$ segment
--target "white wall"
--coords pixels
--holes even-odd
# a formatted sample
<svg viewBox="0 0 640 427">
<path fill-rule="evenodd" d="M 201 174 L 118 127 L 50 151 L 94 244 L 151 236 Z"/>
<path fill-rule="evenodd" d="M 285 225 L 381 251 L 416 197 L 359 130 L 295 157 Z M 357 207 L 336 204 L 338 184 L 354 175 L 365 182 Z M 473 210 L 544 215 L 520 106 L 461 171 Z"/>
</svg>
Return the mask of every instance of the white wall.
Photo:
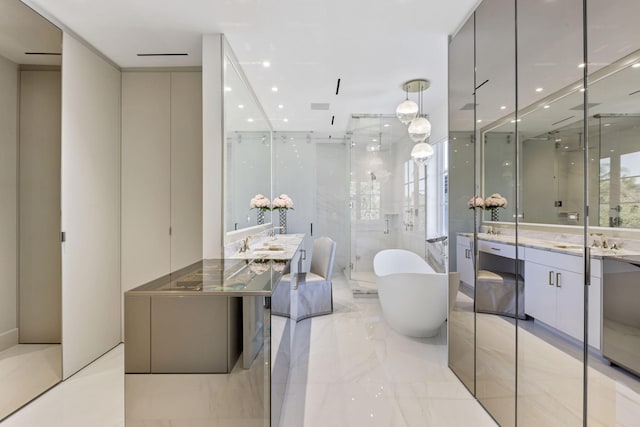
<svg viewBox="0 0 640 427">
<path fill-rule="evenodd" d="M 20 71 L 19 152 L 19 282 L 19 343 L 59 343 L 61 339 L 61 281 L 60 204 L 61 188 L 60 184 L 61 116 L 61 71 Z"/>
<path fill-rule="evenodd" d="M 17 64 L 0 57 L 0 123 L 0 201 L 0 219 L 0 279 L 0 350 L 13 344 L 17 343 L 17 302 L 17 175 L 18 83 L 18 69 Z"/>
<path fill-rule="evenodd" d="M 203 258 L 219 258 L 223 252 L 223 240 L 222 236 L 223 224 L 223 131 L 222 127 L 223 119 L 223 100 L 222 96 L 223 82 L 222 70 L 223 38 L 222 34 L 203 34 L 202 52 L 203 136 L 203 233 Z"/>
<path fill-rule="evenodd" d="M 120 95 L 121 91 L 120 72 L 65 32 L 63 38 L 62 119 L 62 228 L 68 235 L 62 249 L 63 305 L 63 378 L 67 378 L 120 342 Z"/>
</svg>

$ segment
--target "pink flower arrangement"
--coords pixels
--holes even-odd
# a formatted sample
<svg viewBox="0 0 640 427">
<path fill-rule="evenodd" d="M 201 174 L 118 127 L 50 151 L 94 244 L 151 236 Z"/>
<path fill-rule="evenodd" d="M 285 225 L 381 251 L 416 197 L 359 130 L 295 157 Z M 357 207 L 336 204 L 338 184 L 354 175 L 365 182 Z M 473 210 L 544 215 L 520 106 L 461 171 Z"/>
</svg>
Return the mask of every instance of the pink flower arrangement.
<svg viewBox="0 0 640 427">
<path fill-rule="evenodd" d="M 474 196 L 476 197 L 472 197 L 468 202 L 468 205 L 469 209 L 481 208 L 482 210 L 485 206 L 485 202 L 483 198 L 478 196 Z"/>
<path fill-rule="evenodd" d="M 281 195 L 274 199 L 271 205 L 273 210 L 274 209 L 283 210 L 293 209 L 293 202 L 291 198 L 287 195 L 285 194 L 281 194 Z"/>
<path fill-rule="evenodd" d="M 271 209 L 271 205 L 269 200 L 265 196 L 261 194 L 258 194 L 252 198 L 250 202 L 250 208 L 252 209 L 256 209 L 264 211 L 269 210 Z"/>
</svg>

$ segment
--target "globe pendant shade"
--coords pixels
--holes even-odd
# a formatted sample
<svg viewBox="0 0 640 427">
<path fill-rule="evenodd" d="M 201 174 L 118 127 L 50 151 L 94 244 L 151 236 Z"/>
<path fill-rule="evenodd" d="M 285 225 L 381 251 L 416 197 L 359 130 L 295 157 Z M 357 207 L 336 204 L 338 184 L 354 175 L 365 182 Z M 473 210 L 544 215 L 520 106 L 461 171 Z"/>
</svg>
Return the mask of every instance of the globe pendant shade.
<svg viewBox="0 0 640 427">
<path fill-rule="evenodd" d="M 425 142 L 421 142 L 416 144 L 413 148 L 411 152 L 411 156 L 415 163 L 419 165 L 424 165 L 434 153 L 434 151 L 431 145 Z"/>
<path fill-rule="evenodd" d="M 415 142 L 423 142 L 430 136 L 431 132 L 431 124 L 428 119 L 422 117 L 418 117 L 412 120 L 408 128 L 408 132 L 411 139 Z"/>
<path fill-rule="evenodd" d="M 408 124 L 415 119 L 418 113 L 419 109 L 418 105 L 414 102 L 410 100 L 406 100 L 399 104 L 396 110 L 396 115 L 399 120 L 404 124 Z"/>
</svg>

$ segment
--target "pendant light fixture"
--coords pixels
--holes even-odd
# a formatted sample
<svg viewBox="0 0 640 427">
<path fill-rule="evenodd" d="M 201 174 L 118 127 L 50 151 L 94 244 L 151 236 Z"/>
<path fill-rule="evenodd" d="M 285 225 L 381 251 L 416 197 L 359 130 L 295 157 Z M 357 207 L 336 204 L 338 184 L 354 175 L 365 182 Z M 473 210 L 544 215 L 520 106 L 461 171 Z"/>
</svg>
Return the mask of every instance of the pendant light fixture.
<svg viewBox="0 0 640 427">
<path fill-rule="evenodd" d="M 408 98 L 408 89 L 406 89 L 406 100 L 399 104 L 396 110 L 396 115 L 399 120 L 404 124 L 408 124 L 415 119 L 418 114 L 419 110 L 418 104 Z"/>
<path fill-rule="evenodd" d="M 426 142 L 431 133 L 431 122 L 422 114 L 422 108 L 423 92 L 430 87 L 430 82 L 425 79 L 415 79 L 405 82 L 402 86 L 403 90 L 407 93 L 407 99 L 409 92 L 418 93 L 419 103 L 418 110 L 416 114 L 409 124 L 408 131 L 410 138 L 417 143 L 412 149 L 411 156 L 417 164 L 424 165 L 434 153 L 433 147 Z M 408 101 L 404 101 L 398 108 L 396 112 L 399 119 L 401 114 L 397 113 L 401 106 Z"/>
</svg>

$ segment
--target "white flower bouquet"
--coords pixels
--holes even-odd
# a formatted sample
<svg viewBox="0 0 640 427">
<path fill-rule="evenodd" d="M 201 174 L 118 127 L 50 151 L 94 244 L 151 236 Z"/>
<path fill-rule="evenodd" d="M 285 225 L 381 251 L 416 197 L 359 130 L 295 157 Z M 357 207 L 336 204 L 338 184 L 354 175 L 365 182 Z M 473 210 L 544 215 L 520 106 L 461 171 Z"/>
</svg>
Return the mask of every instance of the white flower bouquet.
<svg viewBox="0 0 640 427">
<path fill-rule="evenodd" d="M 499 208 L 505 208 L 507 205 L 507 200 L 499 194 L 498 193 L 494 193 L 489 197 L 484 200 L 484 208 L 490 210 L 490 209 Z"/>
<path fill-rule="evenodd" d="M 269 200 L 265 196 L 261 194 L 258 194 L 252 198 L 250 202 L 250 208 L 253 209 L 257 209 L 260 211 L 264 211 L 271 210 L 271 204 Z"/>
<path fill-rule="evenodd" d="M 478 208 L 483 209 L 485 206 L 485 202 L 483 198 L 478 196 L 474 196 L 467 202 L 469 209 L 473 209 Z"/>
<path fill-rule="evenodd" d="M 293 210 L 293 202 L 291 198 L 287 195 L 285 194 L 281 194 L 281 195 L 274 199 L 271 205 L 272 209 L 285 210 L 289 210 L 289 209 Z"/>
</svg>

